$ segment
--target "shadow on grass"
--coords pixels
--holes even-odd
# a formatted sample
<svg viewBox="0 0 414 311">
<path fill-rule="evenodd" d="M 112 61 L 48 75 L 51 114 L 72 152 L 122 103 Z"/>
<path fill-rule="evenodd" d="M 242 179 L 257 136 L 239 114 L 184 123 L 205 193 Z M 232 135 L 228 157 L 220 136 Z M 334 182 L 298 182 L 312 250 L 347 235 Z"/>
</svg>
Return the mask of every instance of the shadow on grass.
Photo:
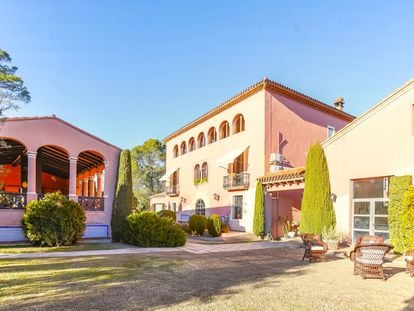
<svg viewBox="0 0 414 311">
<path fill-rule="evenodd" d="M 410 311 L 414 310 L 414 296 L 409 299 L 405 300 L 404 303 L 408 305 L 401 310 L 402 311 Z"/>
<path fill-rule="evenodd" d="M 9 310 L 30 308 L 41 309 L 75 309 L 79 310 L 92 309 L 106 310 L 111 309 L 144 309 L 170 306 L 193 299 L 197 300 L 203 305 L 218 296 L 226 296 L 237 292 L 237 286 L 261 281 L 260 287 L 277 285 L 279 277 L 288 278 L 307 273 L 302 269 L 310 263 L 301 260 L 303 249 L 266 249 L 266 250 L 196 255 L 178 253 L 142 255 L 126 255 L 74 258 L 64 258 L 20 260 L 0 260 L 0 306 Z M 266 282 L 266 277 L 278 277 L 271 282 Z"/>
</svg>

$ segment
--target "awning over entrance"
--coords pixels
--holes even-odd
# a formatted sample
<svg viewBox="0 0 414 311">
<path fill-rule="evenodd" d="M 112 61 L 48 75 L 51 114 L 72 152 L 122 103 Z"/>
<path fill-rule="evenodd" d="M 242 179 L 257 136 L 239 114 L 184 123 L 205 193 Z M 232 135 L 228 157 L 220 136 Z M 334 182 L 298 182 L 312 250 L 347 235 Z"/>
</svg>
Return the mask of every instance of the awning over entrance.
<svg viewBox="0 0 414 311">
<path fill-rule="evenodd" d="M 226 168 L 227 169 L 228 164 L 232 163 L 234 160 L 236 158 L 242 154 L 249 146 L 247 145 L 242 147 L 226 153 L 217 160 L 215 164 L 218 167 Z"/>
<path fill-rule="evenodd" d="M 268 191 L 279 191 L 300 189 L 304 189 L 304 183 L 305 167 L 300 167 L 292 168 L 275 172 L 269 173 L 257 179 L 259 181 L 265 186 Z"/>
<path fill-rule="evenodd" d="M 158 180 L 161 181 L 167 181 L 172 174 L 176 171 L 177 171 L 178 168 L 176 168 L 166 171 L 166 173 Z"/>
</svg>

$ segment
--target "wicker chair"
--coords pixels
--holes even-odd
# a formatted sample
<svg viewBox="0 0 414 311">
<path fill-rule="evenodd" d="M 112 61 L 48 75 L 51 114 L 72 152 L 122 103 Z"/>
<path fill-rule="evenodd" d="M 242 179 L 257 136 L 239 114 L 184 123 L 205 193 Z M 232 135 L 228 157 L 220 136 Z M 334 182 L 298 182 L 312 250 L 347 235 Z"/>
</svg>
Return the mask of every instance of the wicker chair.
<svg viewBox="0 0 414 311">
<path fill-rule="evenodd" d="M 409 250 L 405 252 L 404 257 L 405 255 L 406 267 L 406 272 L 410 274 L 412 278 L 414 275 L 414 250 Z"/>
<path fill-rule="evenodd" d="M 350 253 L 349 255 L 351 260 L 354 261 L 355 257 L 355 250 L 357 246 L 362 245 L 379 244 L 383 244 L 384 242 L 384 238 L 379 236 L 369 235 L 362 235 L 358 237 L 355 243 L 354 248 Z"/>
<path fill-rule="evenodd" d="M 322 241 L 320 236 L 316 234 L 304 234 L 302 235 L 301 236 L 302 240 L 305 247 L 305 251 L 302 259 L 303 261 L 306 257 L 311 263 L 312 261 L 313 260 L 325 260 L 324 255 L 327 251 L 328 248 L 326 243 Z"/>
<path fill-rule="evenodd" d="M 371 278 L 378 278 L 386 280 L 383 270 L 383 264 L 385 255 L 394 247 L 392 245 L 382 244 L 368 244 L 366 245 L 360 245 L 355 247 L 354 266 L 354 275 L 361 275 L 362 279 Z"/>
</svg>

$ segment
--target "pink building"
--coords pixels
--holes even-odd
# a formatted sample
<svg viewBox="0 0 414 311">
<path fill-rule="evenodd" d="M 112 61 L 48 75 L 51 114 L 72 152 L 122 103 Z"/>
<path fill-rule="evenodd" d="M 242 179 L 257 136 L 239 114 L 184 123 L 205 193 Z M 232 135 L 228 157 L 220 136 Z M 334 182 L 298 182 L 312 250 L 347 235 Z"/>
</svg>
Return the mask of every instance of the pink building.
<svg viewBox="0 0 414 311">
<path fill-rule="evenodd" d="M 85 237 L 110 237 L 110 226 L 120 149 L 62 120 L 54 116 L 46 117 L 8 118 L 0 128 L 0 138 L 7 144 L 0 146 L 0 242 L 7 241 L 16 241 L 25 239 L 21 229 L 21 221 L 25 205 L 32 200 L 40 198 L 46 193 L 60 191 L 70 199 L 77 201 L 84 207 L 87 216 Z"/>
<path fill-rule="evenodd" d="M 323 143 L 323 147 L 327 158 L 330 173 L 331 189 L 335 197 L 334 205 L 336 214 L 338 229 L 350 233 L 354 241 L 358 236 L 367 234 L 383 236 L 387 240 L 389 236 L 388 223 L 389 180 L 390 176 L 414 175 L 414 78 L 396 90 Z"/>
<path fill-rule="evenodd" d="M 170 209 L 182 214 L 209 214 L 216 213 L 229 218 L 230 227 L 234 230 L 252 232 L 256 181 L 260 179 L 267 188 L 266 207 L 267 232 L 271 232 L 274 237 L 282 236 L 282 224 L 287 218 L 291 221 L 299 221 L 300 213 L 300 204 L 303 191 L 303 169 L 309 144 L 315 141 L 322 141 L 352 121 L 354 117 L 342 111 L 343 103 L 337 103 L 336 108 L 275 82 L 265 78 L 164 138 L 167 146 L 166 173 L 162 180 L 166 180 L 166 193 L 153 196 L 150 202 L 155 209 Z"/>
</svg>

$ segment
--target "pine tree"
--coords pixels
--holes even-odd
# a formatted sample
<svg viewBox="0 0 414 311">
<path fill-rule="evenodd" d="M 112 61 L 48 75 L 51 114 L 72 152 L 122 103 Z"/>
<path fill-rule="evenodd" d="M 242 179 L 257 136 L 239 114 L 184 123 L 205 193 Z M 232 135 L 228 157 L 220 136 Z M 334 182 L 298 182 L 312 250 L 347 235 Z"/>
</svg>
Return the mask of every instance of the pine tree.
<svg viewBox="0 0 414 311">
<path fill-rule="evenodd" d="M 117 186 L 115 195 L 115 199 L 113 208 L 111 225 L 112 229 L 112 240 L 118 242 L 123 240 L 123 233 L 126 228 L 127 224 L 126 217 L 131 214 L 133 206 L 132 178 L 131 161 L 130 150 L 123 150 L 120 155 L 118 174 Z"/>
<path fill-rule="evenodd" d="M 264 196 L 263 187 L 261 183 L 262 182 L 257 182 L 256 188 L 255 201 L 254 220 L 253 227 L 253 231 L 256 236 L 263 235 L 265 231 L 265 222 L 264 201 Z"/>
<path fill-rule="evenodd" d="M 336 223 L 335 213 L 332 202 L 328 167 L 325 155 L 323 149 L 319 143 L 311 145 L 308 152 L 305 175 L 305 185 L 301 208 L 301 218 L 300 229 L 302 233 L 308 233 L 321 234 L 322 230 L 335 227 Z"/>
</svg>

